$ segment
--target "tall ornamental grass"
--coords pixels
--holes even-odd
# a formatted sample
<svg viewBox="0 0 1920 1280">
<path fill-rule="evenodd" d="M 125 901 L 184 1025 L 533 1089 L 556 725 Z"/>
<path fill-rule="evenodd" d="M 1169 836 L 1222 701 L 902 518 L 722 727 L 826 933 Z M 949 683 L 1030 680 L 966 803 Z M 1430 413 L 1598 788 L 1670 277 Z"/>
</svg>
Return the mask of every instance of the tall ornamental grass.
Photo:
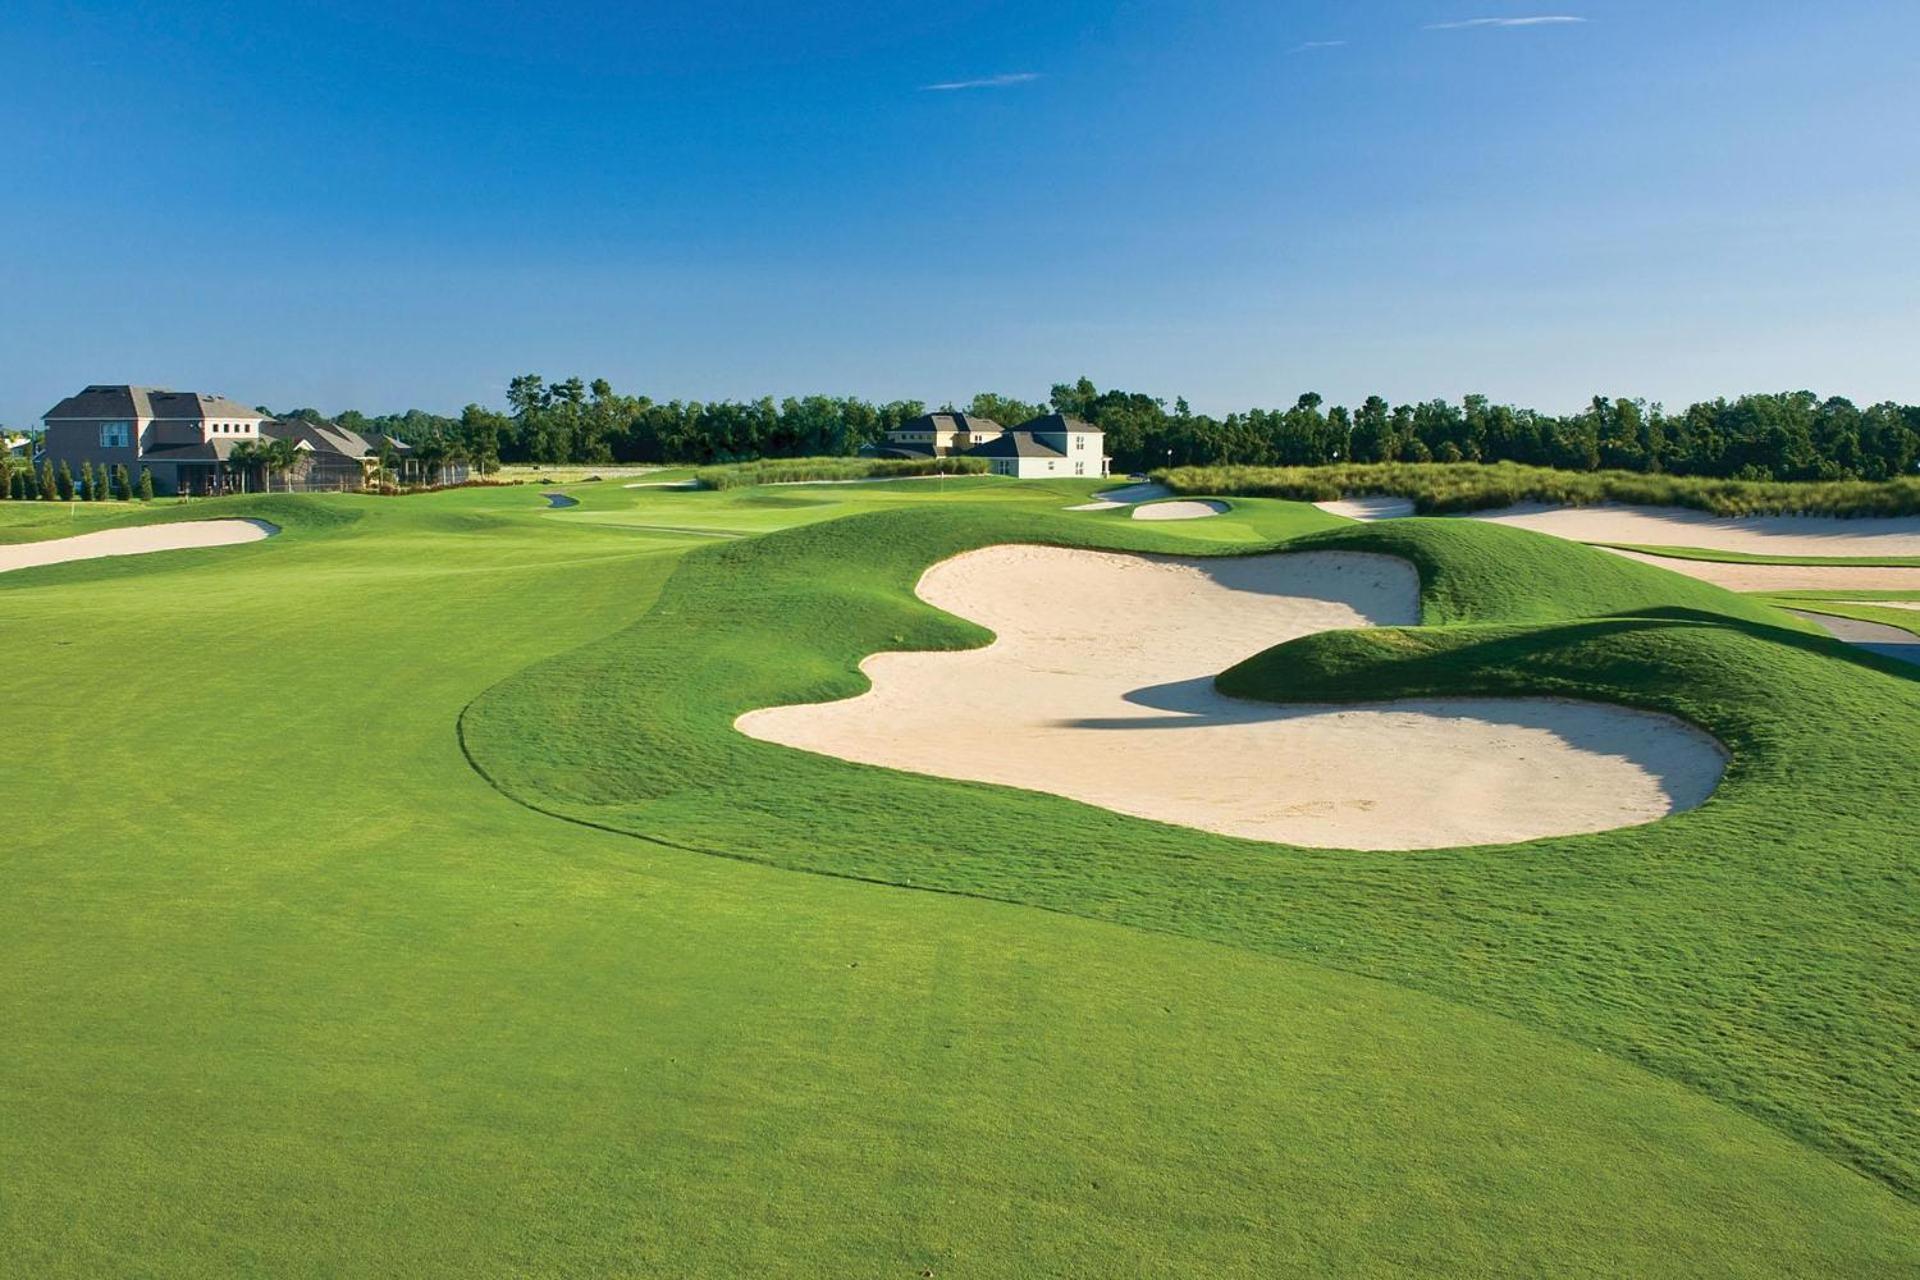
<svg viewBox="0 0 1920 1280">
<path fill-rule="evenodd" d="M 1443 514 L 1497 508 L 1525 502 L 1580 506 L 1610 502 L 1698 509 L 1722 516 L 1789 514 L 1842 516 L 1896 516 L 1920 513 L 1920 478 L 1908 477 L 1882 482 L 1850 480 L 1803 482 L 1749 481 L 1644 474 L 1621 471 L 1573 472 L 1508 463 L 1386 463 L 1295 467 L 1220 466 L 1167 468 L 1154 472 L 1152 477 L 1180 494 L 1260 496 L 1305 501 L 1328 501 L 1350 496 L 1389 495 L 1411 499 L 1420 514 Z"/>
<path fill-rule="evenodd" d="M 837 457 L 767 459 L 701 468 L 693 473 L 699 487 L 715 490 L 774 483 L 899 478 L 941 474 L 960 475 L 986 474 L 989 468 L 985 459 L 964 457 L 916 459 L 872 459 Z"/>
</svg>

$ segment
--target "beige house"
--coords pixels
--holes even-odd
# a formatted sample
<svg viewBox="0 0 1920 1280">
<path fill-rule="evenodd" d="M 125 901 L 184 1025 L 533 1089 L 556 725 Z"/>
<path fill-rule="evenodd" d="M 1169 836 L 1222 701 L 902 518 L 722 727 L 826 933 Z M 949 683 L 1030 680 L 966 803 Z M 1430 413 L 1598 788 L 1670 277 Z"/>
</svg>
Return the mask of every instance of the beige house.
<svg viewBox="0 0 1920 1280">
<path fill-rule="evenodd" d="M 880 456 L 907 458 L 943 457 L 965 453 L 974 446 L 986 443 L 1003 435 L 1005 429 L 997 422 L 979 416 L 950 411 L 924 414 L 888 431 L 885 445 L 873 448 L 871 452 Z"/>
</svg>

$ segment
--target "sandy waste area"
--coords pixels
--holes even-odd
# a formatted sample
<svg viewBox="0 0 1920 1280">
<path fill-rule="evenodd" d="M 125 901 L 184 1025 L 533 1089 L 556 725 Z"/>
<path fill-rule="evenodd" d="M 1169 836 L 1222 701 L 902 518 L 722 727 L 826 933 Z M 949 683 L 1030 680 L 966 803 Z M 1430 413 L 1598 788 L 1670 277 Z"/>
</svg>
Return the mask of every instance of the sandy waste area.
<svg viewBox="0 0 1920 1280">
<path fill-rule="evenodd" d="M 0 572 L 95 558 L 134 555 L 165 551 L 222 546 L 260 540 L 279 532 L 277 527 L 266 521 L 246 519 L 219 519 L 178 522 L 100 531 L 44 541 L 0 545 Z"/>
<path fill-rule="evenodd" d="M 1560 507 L 1525 503 L 1507 508 L 1473 513 L 1473 518 L 1530 529 L 1577 541 L 1684 547 L 1767 555 L 1866 557 L 1920 556 L 1920 517 L 1878 517 L 1844 518 L 1812 516 L 1720 517 L 1694 510 L 1605 504 L 1583 507 Z"/>
<path fill-rule="evenodd" d="M 965 554 L 929 568 L 917 588 L 923 600 L 992 629 L 998 638 L 984 649 L 954 653 L 881 652 L 862 663 L 872 690 L 840 702 L 764 709 L 741 716 L 737 727 L 755 738 L 874 765 L 1050 792 L 1125 813 L 1249 838 L 1331 848 L 1422 849 L 1594 831 L 1645 822 L 1705 801 L 1723 772 L 1724 754 L 1712 738 L 1673 719 L 1621 708 L 1549 699 L 1446 699 L 1346 707 L 1269 705 L 1228 699 L 1213 691 L 1212 676 L 1235 662 L 1286 640 L 1329 629 L 1417 622 L 1419 583 L 1411 565 L 1392 557 L 1334 552 L 1190 560 L 1008 544 Z"/>
<path fill-rule="evenodd" d="M 1608 504 L 1580 507 L 1524 504 L 1475 513 L 1469 517 L 1583 542 L 1693 548 L 1763 555 L 1883 558 L 1920 555 L 1920 517 L 1866 517 L 1849 519 L 1813 516 L 1721 517 L 1693 510 Z M 1725 563 L 1615 551 L 1619 554 L 1737 591 L 1754 592 L 1809 590 L 1920 590 L 1920 567 L 1808 566 Z M 1319 509 L 1358 520 L 1377 520 L 1413 515 L 1410 499 L 1376 496 L 1317 503 Z"/>
</svg>

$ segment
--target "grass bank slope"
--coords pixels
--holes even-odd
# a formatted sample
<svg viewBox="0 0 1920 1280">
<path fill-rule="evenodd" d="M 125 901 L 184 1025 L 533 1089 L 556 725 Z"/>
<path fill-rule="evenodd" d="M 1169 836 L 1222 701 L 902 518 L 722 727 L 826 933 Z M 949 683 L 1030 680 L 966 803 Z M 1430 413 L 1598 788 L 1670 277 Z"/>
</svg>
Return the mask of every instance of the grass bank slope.
<svg viewBox="0 0 1920 1280">
<path fill-rule="evenodd" d="M 917 602 L 910 587 L 926 565 L 966 549 L 1008 540 L 1187 552 L 1204 545 L 1114 519 L 955 507 L 837 521 L 691 555 L 643 623 L 493 688 L 464 717 L 465 739 L 478 765 L 506 792 L 548 811 L 674 844 L 808 870 L 1017 901 L 1313 961 L 1418 987 L 1601 1047 L 1747 1110 L 1911 1195 L 1920 1184 L 1910 1042 L 1916 1030 L 1914 853 L 1907 816 L 1920 801 L 1920 683 L 1760 603 L 1580 546 L 1515 530 L 1428 520 L 1348 527 L 1300 538 L 1294 545 L 1402 554 L 1421 569 L 1431 630 L 1389 631 L 1359 642 L 1323 636 L 1324 658 L 1283 687 L 1242 681 L 1238 691 L 1317 700 L 1457 693 L 1573 695 L 1675 714 L 1716 734 L 1735 755 L 1719 794 L 1701 809 L 1642 829 L 1416 856 L 1293 851 L 1133 821 L 1056 798 L 895 773 L 773 748 L 733 732 L 731 719 L 752 707 L 847 697 L 865 687 L 856 663 L 877 649 L 973 647 L 985 633 Z"/>
</svg>

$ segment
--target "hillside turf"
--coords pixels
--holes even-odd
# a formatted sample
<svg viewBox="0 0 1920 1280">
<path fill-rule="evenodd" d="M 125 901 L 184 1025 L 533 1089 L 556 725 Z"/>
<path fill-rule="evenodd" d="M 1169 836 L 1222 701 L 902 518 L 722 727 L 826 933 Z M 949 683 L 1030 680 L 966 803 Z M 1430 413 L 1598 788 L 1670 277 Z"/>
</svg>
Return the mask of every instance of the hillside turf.
<svg viewBox="0 0 1920 1280">
<path fill-rule="evenodd" d="M 0 1026 L 0 1275 L 820 1275 L 1906 1275 L 1920 1264 L 1914 852 L 1920 683 L 1764 604 L 1552 538 L 1432 520 L 1357 527 L 1289 502 L 1237 499 L 1227 515 L 1174 528 L 1060 509 L 1096 486 L 981 480 L 688 492 L 578 485 L 581 506 L 549 513 L 531 488 L 397 498 L 273 497 L 191 504 L 190 516 L 260 515 L 285 531 L 265 542 L 0 574 L 0 640 L 17 661 L 4 711 L 16 818 L 0 859 Z M 1703 809 L 1643 828 L 1509 847 L 1394 855 L 1292 850 L 1122 818 L 1045 795 L 897 774 L 759 744 L 730 730 L 739 710 L 856 691 L 858 658 L 878 648 L 973 646 L 987 636 L 911 596 L 917 573 L 945 554 L 1004 540 L 1220 554 L 1296 545 L 1390 551 L 1421 568 L 1428 626 L 1307 638 L 1229 672 L 1230 692 L 1274 699 L 1556 692 L 1672 711 L 1708 728 L 1735 752 L 1726 782 Z M 77 533 L 61 509 L 31 519 L 0 503 L 8 537 Z"/>
</svg>

